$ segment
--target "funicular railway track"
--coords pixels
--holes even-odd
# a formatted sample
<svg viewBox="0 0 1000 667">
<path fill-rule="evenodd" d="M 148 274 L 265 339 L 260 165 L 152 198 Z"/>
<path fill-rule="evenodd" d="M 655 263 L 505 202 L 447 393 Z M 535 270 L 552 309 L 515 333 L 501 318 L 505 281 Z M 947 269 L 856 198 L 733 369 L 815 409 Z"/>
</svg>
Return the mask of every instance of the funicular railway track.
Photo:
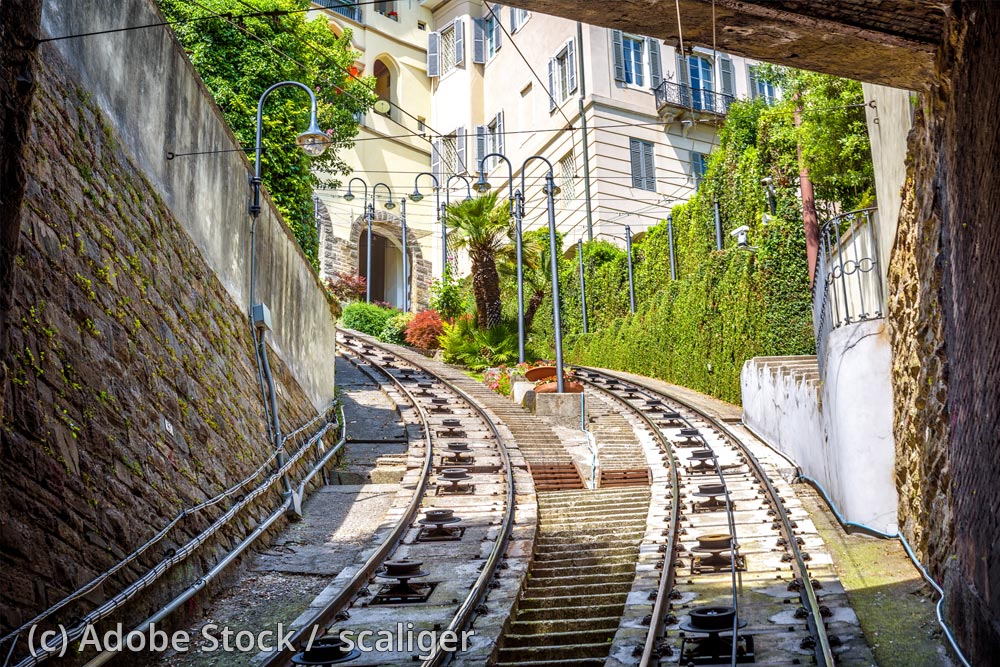
<svg viewBox="0 0 1000 667">
<path fill-rule="evenodd" d="M 578 377 L 591 389 L 610 397 L 649 426 L 658 440 L 671 475 L 670 514 L 666 527 L 659 586 L 653 602 L 645 644 L 634 653 L 643 666 L 679 661 L 680 665 L 734 665 L 741 663 L 785 665 L 811 663 L 825 666 L 873 663 L 862 641 L 854 649 L 846 646 L 855 628 L 835 621 L 852 614 L 836 582 L 823 591 L 806 564 L 823 546 L 813 531 L 804 530 L 801 508 L 792 508 L 771 479 L 772 474 L 724 423 L 676 397 L 613 374 L 580 367 Z M 828 625 L 836 626 L 839 636 L 828 632 Z M 835 662 L 834 647 L 841 651 Z"/>
<path fill-rule="evenodd" d="M 356 637 L 363 629 L 377 636 L 379 631 L 398 632 L 398 628 L 450 632 L 460 636 L 477 614 L 487 611 L 483 605 L 498 572 L 514 525 L 515 485 L 511 460 L 500 432 L 484 410 L 459 388 L 383 347 L 341 331 L 342 351 L 347 359 L 379 384 L 388 383 L 407 405 L 399 404 L 401 415 L 422 432 L 419 440 L 411 439 L 409 464 L 398 494 L 410 494 L 405 506 L 394 508 L 399 518 L 365 562 L 324 602 L 312 608 L 312 615 L 297 631 L 290 644 L 300 649 L 312 642 L 312 651 L 307 653 L 286 651 L 268 653 L 258 665 L 272 667 L 294 664 L 327 664 L 353 656 L 352 664 L 411 664 L 420 659 L 425 667 L 442 664 L 452 657 L 439 642 L 427 658 L 417 656 L 428 647 L 408 645 L 403 653 L 391 649 L 356 655 L 336 639 L 342 631 Z"/>
</svg>

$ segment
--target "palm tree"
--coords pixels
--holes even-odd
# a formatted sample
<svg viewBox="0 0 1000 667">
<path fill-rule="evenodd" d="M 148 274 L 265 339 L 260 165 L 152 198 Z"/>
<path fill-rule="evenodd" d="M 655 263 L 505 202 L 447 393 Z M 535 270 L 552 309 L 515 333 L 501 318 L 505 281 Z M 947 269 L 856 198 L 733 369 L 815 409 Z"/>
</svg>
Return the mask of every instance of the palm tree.
<svg viewBox="0 0 1000 667">
<path fill-rule="evenodd" d="M 508 202 L 497 203 L 498 194 L 494 191 L 473 199 L 458 202 L 449 206 L 447 210 L 447 226 L 455 231 L 456 247 L 463 247 L 468 250 L 472 264 L 473 291 L 476 303 L 477 323 L 480 328 L 490 329 L 500 324 L 502 316 L 500 287 L 496 261 L 496 256 L 506 245 L 511 234 L 511 219 Z"/>
<path fill-rule="evenodd" d="M 526 301 L 525 310 L 525 329 L 530 330 L 537 311 L 550 289 L 551 279 L 547 232 L 542 229 L 524 234 L 522 238 L 523 280 Z M 513 240 L 511 245 L 504 249 L 498 269 L 505 277 L 516 279 L 516 254 Z"/>
</svg>

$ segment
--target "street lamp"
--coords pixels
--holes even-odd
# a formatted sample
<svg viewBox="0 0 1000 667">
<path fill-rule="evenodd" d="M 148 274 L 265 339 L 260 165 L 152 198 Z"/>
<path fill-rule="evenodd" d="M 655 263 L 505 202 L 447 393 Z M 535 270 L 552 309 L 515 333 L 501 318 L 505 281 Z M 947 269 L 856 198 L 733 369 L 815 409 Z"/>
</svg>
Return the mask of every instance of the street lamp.
<svg viewBox="0 0 1000 667">
<path fill-rule="evenodd" d="M 514 190 L 513 168 L 509 159 L 500 153 L 490 153 L 481 159 L 478 179 L 472 187 L 480 194 L 485 194 L 491 187 L 485 177 L 486 173 L 485 166 L 486 162 L 489 158 L 496 157 L 506 163 L 508 170 L 509 200 L 515 222 L 516 263 L 518 339 L 518 345 L 519 363 L 525 363 L 525 332 L 524 309 L 523 270 L 522 215 L 523 211 L 523 196 L 521 190 Z"/>
<path fill-rule="evenodd" d="M 586 299 L 586 288 L 584 264 L 583 251 L 583 242 L 581 238 L 577 243 L 579 266 L 579 273 L 581 300 L 582 321 L 583 333 L 589 333 L 588 328 L 588 321 Z"/>
<path fill-rule="evenodd" d="M 528 164 L 533 160 L 541 160 L 548 168 L 545 177 L 545 185 L 543 190 L 547 198 L 547 211 L 550 247 L 550 259 L 556 362 L 557 391 L 563 394 L 564 388 L 561 319 L 561 310 L 558 286 L 558 255 L 555 225 L 554 198 L 560 191 L 554 180 L 552 163 L 543 156 L 534 155 L 527 158 L 521 165 L 521 184 L 517 219 L 523 216 L 523 194 L 527 188 L 525 180 Z M 480 164 L 480 176 L 476 184 L 477 192 L 484 193 L 491 187 L 485 178 L 485 160 L 489 155 L 483 158 Z M 523 360 L 523 304 L 519 303 L 519 342 L 522 362 Z M 522 263 L 520 256 L 518 260 L 519 286 L 519 302 L 523 299 L 521 283 Z"/>
<path fill-rule="evenodd" d="M 265 381 L 267 386 L 266 408 L 270 411 L 269 429 L 272 435 L 279 469 L 285 464 L 275 387 L 269 363 L 265 341 L 266 331 L 271 328 L 271 313 L 263 303 L 255 304 L 255 227 L 261 211 L 260 198 L 261 194 L 262 121 L 264 103 L 271 93 L 280 87 L 291 86 L 299 87 L 307 92 L 310 98 L 310 119 L 308 129 L 297 136 L 296 142 L 308 156 L 317 157 L 323 153 L 331 142 L 330 137 L 319 128 L 317 120 L 317 103 L 313 89 L 298 81 L 284 81 L 275 84 L 266 89 L 259 99 L 256 118 L 254 175 L 251 180 L 252 194 L 249 210 L 251 216 L 250 283 L 250 318 L 255 344 L 258 368 L 258 375 L 263 393 Z M 295 498 L 287 474 L 284 479 L 287 494 L 292 494 L 294 512 L 300 513 L 299 499 Z"/>
<path fill-rule="evenodd" d="M 422 201 L 424 196 L 419 190 L 418 185 L 418 181 L 421 176 L 428 176 L 433 180 L 435 191 L 435 207 L 441 229 L 442 259 L 442 281 L 447 269 L 447 232 L 444 214 L 440 201 L 440 184 L 437 176 L 430 172 L 419 172 L 414 179 L 414 191 L 409 196 L 410 200 L 416 203 Z"/>
<path fill-rule="evenodd" d="M 353 177 L 348 183 L 348 189 L 343 198 L 349 202 L 355 199 L 351 187 L 354 181 L 360 182 L 364 188 L 365 215 L 367 228 L 366 251 L 366 302 L 371 303 L 372 241 L 372 227 L 377 197 L 377 191 L 380 186 L 386 189 L 387 195 L 383 206 L 390 211 L 396 206 L 392 199 L 392 192 L 388 185 L 381 182 L 374 184 L 371 189 L 371 200 L 368 199 L 369 188 L 367 183 L 359 177 Z"/>
</svg>

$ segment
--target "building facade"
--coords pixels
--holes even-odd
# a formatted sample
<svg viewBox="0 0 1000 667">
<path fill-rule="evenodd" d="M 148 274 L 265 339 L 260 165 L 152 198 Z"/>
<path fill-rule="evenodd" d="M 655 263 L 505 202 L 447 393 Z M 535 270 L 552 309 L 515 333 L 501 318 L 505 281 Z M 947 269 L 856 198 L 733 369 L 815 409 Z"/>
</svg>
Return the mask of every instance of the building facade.
<svg viewBox="0 0 1000 667">
<path fill-rule="evenodd" d="M 404 64 L 422 77 L 419 84 L 406 89 L 393 83 L 378 88 L 413 115 L 420 115 L 427 140 L 362 141 L 371 133 L 392 130 L 381 116 L 367 123 L 349 163 L 370 182 L 385 171 L 385 182 L 397 187 L 421 171 L 430 171 L 435 178 L 421 177 L 420 190 L 429 195 L 435 182 L 441 185 L 442 199 L 466 198 L 482 167 L 491 186 L 508 195 L 512 188 L 524 190 L 525 231 L 548 224 L 543 180 L 550 164 L 559 190 L 555 203 L 556 223 L 566 247 L 590 236 L 622 243 L 626 224 L 636 234 L 661 221 L 674 203 L 684 201 L 693 193 L 704 172 L 728 106 L 735 98 L 776 95 L 773 89 L 753 76 L 755 61 L 695 47 L 682 58 L 677 48 L 654 39 L 476 0 L 399 0 L 360 8 L 344 7 L 331 13 L 331 22 L 347 24 L 341 13 L 360 11 L 375 15 L 379 47 L 357 41 L 365 51 L 365 72 L 372 72 L 381 60 Z M 409 205 L 407 221 L 417 232 L 422 255 L 434 277 L 441 274 L 442 244 L 433 196 Z M 356 215 L 360 212 L 330 202 L 330 215 Z M 350 24 L 357 34 L 374 32 L 356 21 Z M 511 165 L 495 157 L 484 160 L 491 153 L 504 153 Z M 380 25 L 389 19 L 383 12 L 396 12 L 391 25 Z M 334 236 L 341 238 L 340 228 L 333 224 Z"/>
</svg>

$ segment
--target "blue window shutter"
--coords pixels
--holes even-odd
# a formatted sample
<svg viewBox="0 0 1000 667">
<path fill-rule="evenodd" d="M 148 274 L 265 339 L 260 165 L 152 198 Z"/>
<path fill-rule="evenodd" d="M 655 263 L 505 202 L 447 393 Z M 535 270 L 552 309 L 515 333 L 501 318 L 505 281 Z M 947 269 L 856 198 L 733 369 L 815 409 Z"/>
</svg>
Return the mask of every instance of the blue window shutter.
<svg viewBox="0 0 1000 667">
<path fill-rule="evenodd" d="M 486 62 L 485 27 L 483 18 L 473 19 L 473 63 L 482 64 Z"/>
<path fill-rule="evenodd" d="M 660 84 L 662 80 L 662 65 L 660 44 L 658 40 L 651 38 L 647 38 L 647 48 L 649 60 L 650 84 L 651 88 L 657 88 Z"/>
<path fill-rule="evenodd" d="M 464 63 L 465 50 L 464 43 L 464 23 L 460 18 L 454 22 L 455 38 L 455 62 L 456 66 L 462 66 Z"/>
<path fill-rule="evenodd" d="M 442 178 L 441 167 L 441 163 L 442 139 L 436 139 L 432 141 L 431 162 L 431 172 L 439 184 Z"/>
<path fill-rule="evenodd" d="M 643 188 L 643 176 L 642 171 L 643 167 L 641 141 L 634 139 L 630 139 L 630 155 L 632 182 L 632 188 Z"/>
<path fill-rule="evenodd" d="M 457 173 L 468 173 L 468 170 L 466 160 L 466 149 L 467 141 L 466 132 L 464 127 L 458 127 L 455 132 L 457 158 L 458 164 L 456 169 Z"/>
<path fill-rule="evenodd" d="M 495 14 L 493 23 L 492 24 L 494 36 L 494 50 L 499 51 L 502 44 L 502 37 L 503 33 L 502 26 L 500 19 L 501 12 L 501 8 L 495 5 L 493 9 Z"/>
<path fill-rule="evenodd" d="M 516 18 L 516 13 L 517 11 L 514 7 L 509 8 L 510 16 L 510 33 L 512 34 L 517 31 Z"/>
<path fill-rule="evenodd" d="M 497 151 L 504 154 L 504 124 L 503 111 L 501 110 L 497 115 L 496 119 L 497 145 Z"/>
<path fill-rule="evenodd" d="M 756 74 L 752 65 L 747 65 L 748 74 L 748 78 L 750 95 L 751 99 L 755 99 L 759 94 L 758 90 Z"/>
<path fill-rule="evenodd" d="M 577 90 L 577 65 L 575 39 L 571 39 L 566 43 L 567 73 L 567 91 L 571 93 Z"/>
<path fill-rule="evenodd" d="M 550 112 L 555 110 L 557 106 L 555 84 L 555 58 L 550 58 L 548 62 L 548 87 L 550 106 Z"/>
<path fill-rule="evenodd" d="M 623 52 L 623 36 L 621 30 L 611 30 L 614 71 L 614 75 L 615 81 L 621 82 L 625 82 L 624 50 Z"/>
<path fill-rule="evenodd" d="M 654 147 L 652 143 L 646 142 L 641 142 L 643 153 L 643 170 L 645 179 L 644 189 L 652 192 L 656 192 L 655 165 Z"/>
<path fill-rule="evenodd" d="M 722 93 L 726 95 L 734 95 L 734 78 L 733 61 L 727 56 L 721 56 L 720 61 L 720 74 Z"/>
<path fill-rule="evenodd" d="M 480 171 L 483 158 L 487 155 L 488 151 L 487 139 L 488 131 L 488 127 L 484 125 L 477 125 L 475 128 L 475 163 L 474 168 L 476 173 Z"/>
<path fill-rule="evenodd" d="M 435 32 L 430 32 L 428 36 L 427 69 L 427 73 L 429 77 L 436 77 L 440 76 L 439 69 L 439 43 L 440 45 L 439 33 Z"/>
</svg>

